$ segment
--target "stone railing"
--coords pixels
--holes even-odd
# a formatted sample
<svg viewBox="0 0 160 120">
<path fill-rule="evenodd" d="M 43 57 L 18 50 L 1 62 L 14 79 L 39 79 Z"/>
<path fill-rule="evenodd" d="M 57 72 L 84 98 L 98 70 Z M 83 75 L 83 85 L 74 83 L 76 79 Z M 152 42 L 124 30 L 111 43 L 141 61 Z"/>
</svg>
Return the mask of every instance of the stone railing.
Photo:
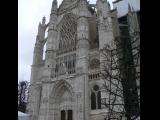
<svg viewBox="0 0 160 120">
<path fill-rule="evenodd" d="M 95 72 L 91 71 L 93 72 L 90 71 L 88 75 L 88 79 L 91 80 L 96 80 L 100 79 L 100 75 L 99 71 L 93 71 Z"/>
</svg>

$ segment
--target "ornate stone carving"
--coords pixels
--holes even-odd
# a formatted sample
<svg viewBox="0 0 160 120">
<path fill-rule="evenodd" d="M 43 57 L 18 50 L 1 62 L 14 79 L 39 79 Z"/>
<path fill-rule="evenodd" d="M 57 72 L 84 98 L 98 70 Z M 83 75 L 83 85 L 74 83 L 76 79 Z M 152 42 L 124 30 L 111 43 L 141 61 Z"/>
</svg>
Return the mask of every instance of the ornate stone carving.
<svg viewBox="0 0 160 120">
<path fill-rule="evenodd" d="M 77 6 L 77 0 L 63 0 L 61 5 L 60 5 L 58 13 L 61 14 L 72 9 Z"/>
<path fill-rule="evenodd" d="M 47 27 L 46 23 L 45 25 L 46 20 L 45 17 L 43 17 L 42 22 L 43 23 L 39 23 L 38 30 L 38 35 L 40 39 L 37 39 L 41 41 L 41 39 L 42 41 L 45 35 L 45 31 Z"/>
<path fill-rule="evenodd" d="M 77 29 L 76 16 L 70 13 L 69 13 L 65 15 L 62 19 L 59 25 L 60 34 L 59 47 L 57 55 L 63 54 L 65 53 L 74 51 L 76 48 L 76 33 Z"/>
<path fill-rule="evenodd" d="M 100 61 L 97 59 L 92 59 L 90 62 L 90 69 L 95 69 L 100 67 Z"/>
</svg>

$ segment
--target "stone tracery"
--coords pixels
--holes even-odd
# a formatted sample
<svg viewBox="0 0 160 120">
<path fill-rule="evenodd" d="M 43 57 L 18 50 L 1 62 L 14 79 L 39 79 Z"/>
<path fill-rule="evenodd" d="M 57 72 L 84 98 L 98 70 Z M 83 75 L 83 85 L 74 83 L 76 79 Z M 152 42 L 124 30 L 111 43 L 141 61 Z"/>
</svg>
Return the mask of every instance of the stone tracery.
<svg viewBox="0 0 160 120">
<path fill-rule="evenodd" d="M 70 13 L 66 14 L 62 19 L 62 20 L 59 25 L 60 33 L 60 37 L 61 35 L 59 42 L 59 47 L 57 55 L 63 54 L 68 52 L 75 51 L 76 47 L 76 33 L 77 29 L 76 16 Z"/>
<path fill-rule="evenodd" d="M 76 17 L 75 15 L 71 13 L 67 13 L 62 19 L 60 22 L 58 27 L 60 32 L 59 44 L 58 49 L 56 55 L 57 55 L 56 59 L 56 63 L 55 76 L 53 77 L 56 77 L 60 75 L 69 74 L 75 73 L 76 55 L 76 38 L 77 28 Z"/>
</svg>

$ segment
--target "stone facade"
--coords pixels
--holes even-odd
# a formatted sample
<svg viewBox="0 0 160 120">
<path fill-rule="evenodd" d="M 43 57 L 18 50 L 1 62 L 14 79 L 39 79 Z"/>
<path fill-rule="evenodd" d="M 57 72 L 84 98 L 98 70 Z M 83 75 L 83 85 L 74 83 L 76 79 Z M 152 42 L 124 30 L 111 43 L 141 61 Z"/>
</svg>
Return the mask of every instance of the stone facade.
<svg viewBox="0 0 160 120">
<path fill-rule="evenodd" d="M 116 14 L 117 14 L 116 10 L 111 10 L 107 0 L 97 0 L 96 5 L 91 5 L 85 0 L 63 0 L 58 9 L 57 4 L 57 0 L 53 0 L 49 23 L 47 25 L 45 22 L 45 18 L 43 18 L 42 23 L 39 24 L 37 37 L 34 50 L 33 62 L 31 72 L 31 84 L 30 89 L 28 109 L 30 116 L 30 120 L 104 120 L 105 113 L 107 112 L 103 105 L 99 106 L 99 102 L 96 102 L 97 106 L 93 111 L 91 108 L 91 93 L 95 85 L 98 85 L 100 89 L 103 82 L 100 77 L 99 73 L 103 64 L 103 59 L 101 56 L 101 51 L 105 44 L 110 44 L 114 38 L 119 36 L 118 25 Z M 43 50 L 46 43 L 45 59 L 43 61 Z M 48 27 L 48 35 L 45 39 L 45 32 Z M 102 97 L 104 95 L 99 95 Z"/>
</svg>

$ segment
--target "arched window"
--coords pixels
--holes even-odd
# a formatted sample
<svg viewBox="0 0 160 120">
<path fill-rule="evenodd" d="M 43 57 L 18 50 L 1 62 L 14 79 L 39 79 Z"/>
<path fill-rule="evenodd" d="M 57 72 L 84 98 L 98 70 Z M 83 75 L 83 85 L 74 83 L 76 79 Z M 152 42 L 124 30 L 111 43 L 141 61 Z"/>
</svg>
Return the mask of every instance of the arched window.
<svg viewBox="0 0 160 120">
<path fill-rule="evenodd" d="M 91 95 L 91 108 L 92 110 L 96 109 L 96 96 L 94 92 L 92 92 Z"/>
<path fill-rule="evenodd" d="M 66 120 L 72 120 L 72 113 L 73 115 L 72 110 L 68 110 L 68 119 Z"/>
<path fill-rule="evenodd" d="M 72 110 L 62 110 L 61 113 L 61 120 L 72 120 L 73 115 Z"/>
<path fill-rule="evenodd" d="M 98 109 L 101 109 L 101 93 L 102 92 L 98 91 L 97 98 Z"/>
<path fill-rule="evenodd" d="M 91 108 L 92 110 L 97 109 L 101 109 L 101 93 L 98 85 L 95 85 L 92 90 L 91 95 Z"/>
<path fill-rule="evenodd" d="M 61 113 L 61 120 L 65 120 L 66 114 L 65 115 L 65 110 L 62 110 Z"/>
</svg>

